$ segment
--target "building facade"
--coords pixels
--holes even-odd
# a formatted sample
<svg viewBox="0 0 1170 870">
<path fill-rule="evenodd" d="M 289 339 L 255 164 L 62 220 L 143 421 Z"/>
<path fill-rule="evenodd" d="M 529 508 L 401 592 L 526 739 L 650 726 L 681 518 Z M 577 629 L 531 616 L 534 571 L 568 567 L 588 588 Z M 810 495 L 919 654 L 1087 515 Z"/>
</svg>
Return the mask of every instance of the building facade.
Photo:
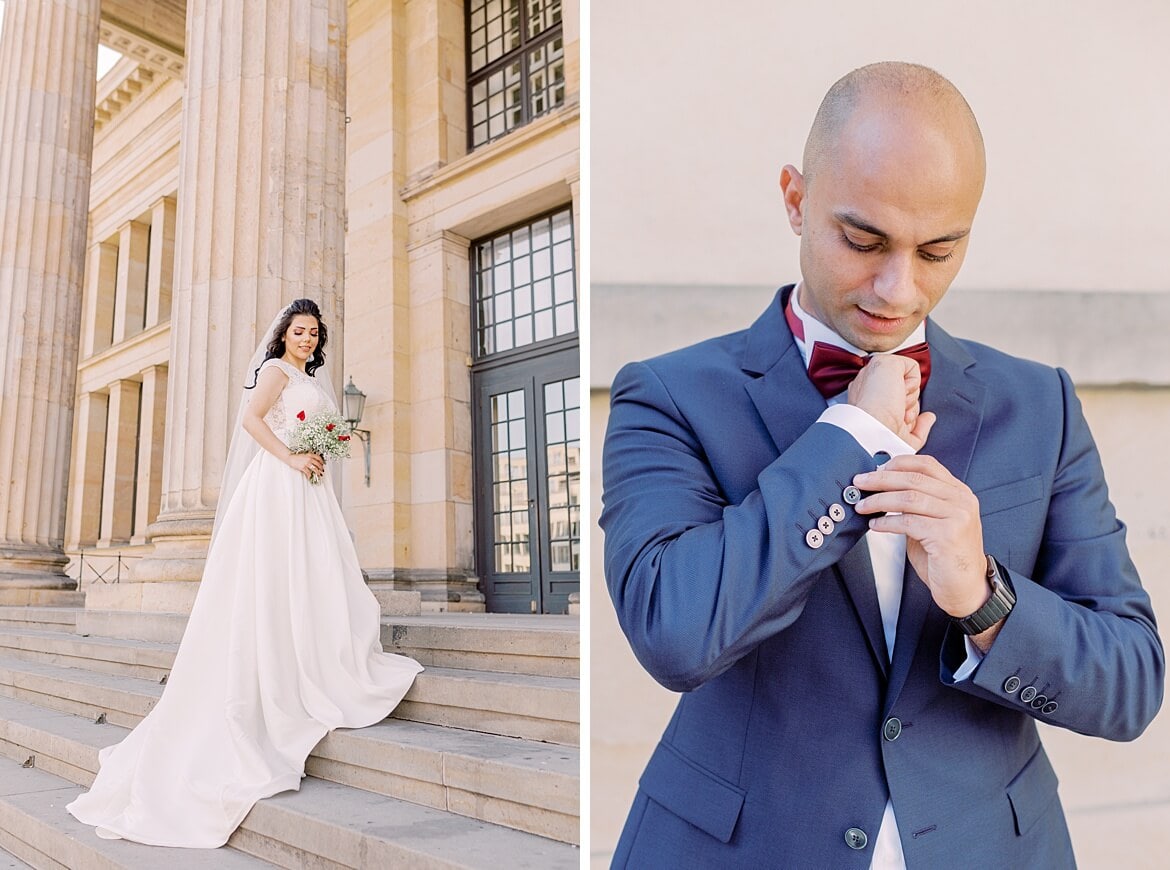
<svg viewBox="0 0 1170 870">
<path fill-rule="evenodd" d="M 0 602 L 76 602 L 78 584 L 88 609 L 187 612 L 198 586 L 245 364 L 275 312 L 300 295 L 318 300 L 330 329 L 329 362 L 338 395 L 350 381 L 367 396 L 353 458 L 343 466 L 343 506 L 372 587 L 383 592 L 418 591 L 425 609 L 562 613 L 575 607 L 579 582 L 579 41 L 577 4 L 554 0 L 286 0 L 158 0 L 148 3 L 8 0 L 0 48 L 0 310 L 8 317 L 0 347 L 0 467 Z M 95 84 L 98 42 L 123 55 Z"/>
</svg>

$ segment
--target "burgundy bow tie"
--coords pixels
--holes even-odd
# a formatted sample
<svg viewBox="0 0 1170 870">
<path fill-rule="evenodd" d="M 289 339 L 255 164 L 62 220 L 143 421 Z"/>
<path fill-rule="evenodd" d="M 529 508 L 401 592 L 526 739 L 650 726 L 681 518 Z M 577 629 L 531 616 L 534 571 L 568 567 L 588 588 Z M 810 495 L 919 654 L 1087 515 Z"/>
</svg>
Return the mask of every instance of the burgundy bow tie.
<svg viewBox="0 0 1170 870">
<path fill-rule="evenodd" d="M 809 359 L 808 372 L 810 379 L 825 399 L 831 398 L 846 390 L 871 357 L 859 356 L 839 347 L 821 342 L 815 342 Z M 921 378 L 920 390 L 925 389 L 931 370 L 930 351 L 925 341 L 894 352 L 898 355 L 909 357 L 919 363 Z M 783 313 L 795 337 L 804 342 L 805 336 L 803 323 L 793 309 L 791 295 Z"/>
<path fill-rule="evenodd" d="M 823 396 L 828 399 L 846 390 L 871 357 L 862 357 L 841 348 L 820 342 L 814 342 L 808 368 L 809 378 Z M 925 388 L 931 369 L 930 351 L 927 342 L 922 342 L 895 352 L 895 354 L 917 360 L 921 375 L 921 389 Z"/>
</svg>

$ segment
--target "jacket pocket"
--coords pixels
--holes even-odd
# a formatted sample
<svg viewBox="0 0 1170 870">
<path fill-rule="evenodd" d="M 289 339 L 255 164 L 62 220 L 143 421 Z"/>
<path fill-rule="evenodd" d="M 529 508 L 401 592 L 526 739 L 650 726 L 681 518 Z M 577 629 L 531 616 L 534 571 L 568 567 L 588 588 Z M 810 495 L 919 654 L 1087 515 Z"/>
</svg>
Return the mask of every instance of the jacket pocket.
<svg viewBox="0 0 1170 870">
<path fill-rule="evenodd" d="M 1037 475 L 974 492 L 979 501 L 981 517 L 1033 502 L 1042 498 L 1043 494 L 1042 476 Z"/>
<path fill-rule="evenodd" d="M 1042 747 L 1041 746 L 1007 787 L 1007 796 L 1012 807 L 1017 834 L 1023 836 L 1045 814 L 1057 797 L 1058 779 Z"/>
<path fill-rule="evenodd" d="M 738 819 L 745 797 L 745 792 L 695 764 L 664 742 L 659 742 L 640 780 L 640 786 L 644 794 L 671 812 L 724 843 L 729 842 Z"/>
</svg>

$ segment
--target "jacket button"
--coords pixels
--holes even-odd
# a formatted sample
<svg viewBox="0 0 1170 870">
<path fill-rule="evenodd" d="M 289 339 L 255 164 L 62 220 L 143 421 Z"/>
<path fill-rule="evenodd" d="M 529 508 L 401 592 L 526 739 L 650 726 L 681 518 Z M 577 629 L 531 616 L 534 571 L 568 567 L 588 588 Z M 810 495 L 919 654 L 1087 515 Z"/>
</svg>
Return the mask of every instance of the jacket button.
<svg viewBox="0 0 1170 870">
<path fill-rule="evenodd" d="M 891 742 L 897 739 L 900 735 L 902 731 L 902 724 L 897 717 L 890 717 L 886 722 L 883 728 L 883 735 L 886 740 Z"/>
<path fill-rule="evenodd" d="M 1048 701 L 1048 699 L 1044 694 L 1039 694 L 1030 702 L 1033 709 L 1042 709 Z"/>
<path fill-rule="evenodd" d="M 878 451 L 873 456 L 874 461 L 880 466 L 883 465 L 891 460 L 891 454 L 886 451 Z"/>
<path fill-rule="evenodd" d="M 863 830 L 855 827 L 850 827 L 845 833 L 845 843 L 852 849 L 860 851 L 866 847 L 868 840 L 867 836 Z"/>
<path fill-rule="evenodd" d="M 818 529 L 826 536 L 833 533 L 835 526 L 834 522 L 827 516 L 823 516 L 818 519 L 817 524 Z"/>
<path fill-rule="evenodd" d="M 842 493 L 843 500 L 850 505 L 856 505 L 861 499 L 861 493 L 857 486 L 846 486 Z"/>
<path fill-rule="evenodd" d="M 828 509 L 828 515 L 830 519 L 836 523 L 842 522 L 846 516 L 845 510 L 840 504 L 834 503 Z"/>
<path fill-rule="evenodd" d="M 1030 685 L 1023 688 L 1020 692 L 1020 699 L 1022 702 L 1030 704 L 1037 695 L 1039 691 L 1033 686 Z"/>
<path fill-rule="evenodd" d="M 1015 693 L 1020 688 L 1021 680 L 1016 676 L 1011 676 L 1005 680 L 1003 687 L 1004 692 L 1010 695 Z"/>
<path fill-rule="evenodd" d="M 813 549 L 817 549 L 821 547 L 824 541 L 822 533 L 817 529 L 810 529 L 806 534 L 805 538 L 807 546 Z"/>
<path fill-rule="evenodd" d="M 1050 715 L 1055 712 L 1058 708 L 1058 703 L 1054 701 L 1050 701 L 1044 705 L 1041 711 L 1043 714 Z"/>
</svg>

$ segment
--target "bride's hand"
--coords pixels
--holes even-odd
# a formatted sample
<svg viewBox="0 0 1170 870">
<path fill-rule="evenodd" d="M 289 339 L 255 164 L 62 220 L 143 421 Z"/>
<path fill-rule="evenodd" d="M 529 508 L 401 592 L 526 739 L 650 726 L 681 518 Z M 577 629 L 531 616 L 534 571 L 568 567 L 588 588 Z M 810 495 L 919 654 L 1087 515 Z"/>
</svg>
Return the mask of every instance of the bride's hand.
<svg viewBox="0 0 1170 870">
<path fill-rule="evenodd" d="M 314 474 L 319 475 L 323 474 L 325 464 L 323 459 L 320 455 L 313 453 L 306 454 L 291 454 L 286 461 L 289 466 L 303 474 L 310 479 Z"/>
</svg>

